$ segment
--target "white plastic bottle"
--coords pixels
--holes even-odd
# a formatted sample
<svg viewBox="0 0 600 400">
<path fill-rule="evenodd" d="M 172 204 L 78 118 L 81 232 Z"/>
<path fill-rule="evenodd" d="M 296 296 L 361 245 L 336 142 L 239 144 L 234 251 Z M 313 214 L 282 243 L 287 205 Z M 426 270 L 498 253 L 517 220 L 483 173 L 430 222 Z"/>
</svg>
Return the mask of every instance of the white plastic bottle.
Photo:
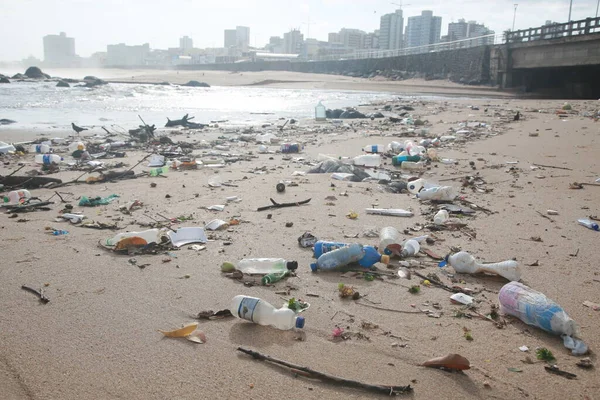
<svg viewBox="0 0 600 400">
<path fill-rule="evenodd" d="M 323 254 L 318 258 L 316 263 L 311 264 L 311 269 L 314 273 L 317 269 L 328 270 L 334 270 L 352 263 L 360 261 L 365 256 L 365 252 L 362 245 L 354 243 Z"/>
<path fill-rule="evenodd" d="M 581 225 L 593 230 L 598 231 L 599 231 L 600 227 L 599 227 L 598 223 L 586 218 L 582 219 L 579 219 L 578 222 Z"/>
<path fill-rule="evenodd" d="M 504 313 L 517 317 L 526 324 L 532 325 L 554 334 L 563 336 L 563 342 L 566 347 L 572 350 L 572 354 L 577 355 L 582 355 L 587 353 L 588 349 L 587 345 L 582 341 L 577 339 L 580 334 L 578 326 L 560 306 L 552 300 L 547 298 L 544 294 L 534 290 L 529 287 L 518 282 L 510 282 L 502 287 L 499 293 L 500 310 Z"/>
<path fill-rule="evenodd" d="M 368 145 L 363 148 L 363 151 L 367 153 L 385 153 L 385 149 L 384 145 L 378 144 L 374 145 Z"/>
<path fill-rule="evenodd" d="M 23 190 L 18 190 L 9 192 L 8 194 L 4 196 L 3 200 L 5 203 L 12 204 L 18 204 L 27 200 L 32 197 L 28 190 L 22 189 Z"/>
<path fill-rule="evenodd" d="M 37 154 L 35 157 L 35 163 L 40 164 L 49 165 L 53 163 L 57 164 L 64 160 L 63 159 L 63 158 L 58 155 L 54 154 Z"/>
<path fill-rule="evenodd" d="M 120 241 L 125 238 L 138 237 L 144 239 L 148 243 L 158 243 L 160 240 L 159 232 L 160 233 L 159 229 L 156 228 L 138 232 L 131 232 L 121 233 L 111 238 L 106 240 L 106 246 L 115 246 Z"/>
<path fill-rule="evenodd" d="M 381 163 L 381 159 L 380 155 L 376 154 L 364 155 L 358 156 L 353 159 L 353 164 L 357 166 L 374 167 L 379 167 Z"/>
<path fill-rule="evenodd" d="M 425 170 L 426 166 L 425 165 L 422 161 L 415 162 L 409 161 L 403 161 L 400 166 L 401 169 L 415 171 L 420 171 Z"/>
<path fill-rule="evenodd" d="M 458 195 L 453 187 L 449 186 L 442 186 L 428 189 L 424 189 L 418 192 L 416 196 L 422 200 L 450 201 L 454 200 Z"/>
<path fill-rule="evenodd" d="M 435 215 L 433 220 L 435 225 L 443 225 L 449 218 L 449 214 L 447 210 L 441 210 Z"/>
<path fill-rule="evenodd" d="M 416 255 L 420 250 L 420 245 L 418 241 L 413 239 L 409 239 L 411 240 L 408 240 L 404 243 L 403 248 L 401 252 L 401 257 L 404 258 Z"/>
<path fill-rule="evenodd" d="M 327 117 L 326 116 L 326 108 L 322 103 L 320 100 L 319 102 L 315 108 L 315 120 L 318 121 L 326 121 Z"/>
<path fill-rule="evenodd" d="M 516 261 L 512 260 L 509 260 L 497 263 L 483 264 L 477 262 L 474 256 L 466 252 L 459 252 L 448 257 L 448 263 L 459 273 L 477 274 L 478 273 L 488 273 L 501 276 L 511 281 L 519 281 L 521 276 L 521 272 Z"/>
<path fill-rule="evenodd" d="M 408 191 L 412 194 L 415 194 L 419 193 L 422 189 L 431 189 L 429 188 L 439 187 L 439 185 L 433 184 L 428 182 L 423 179 L 417 179 L 412 181 L 408 182 L 407 187 Z"/>
<path fill-rule="evenodd" d="M 297 269 L 298 265 L 297 261 L 287 261 L 282 258 L 247 258 L 239 261 L 236 267 L 236 269 L 244 273 L 251 274 L 268 274 L 288 271 Z"/>
<path fill-rule="evenodd" d="M 30 153 L 49 153 L 50 151 L 50 146 L 46 144 L 35 144 L 30 147 Z"/>
<path fill-rule="evenodd" d="M 396 141 L 391 141 L 386 147 L 387 152 L 390 152 L 394 154 L 398 154 L 402 152 L 404 148 L 402 144 Z"/>
<path fill-rule="evenodd" d="M 381 229 L 379 236 L 379 243 L 378 250 L 380 254 L 386 254 L 388 255 L 392 253 L 391 251 L 387 250 L 387 247 L 392 244 L 400 244 L 400 233 L 396 228 L 392 227 L 385 227 Z"/>
<path fill-rule="evenodd" d="M 269 326 L 269 325 L 281 330 L 289 330 L 293 328 L 303 328 L 305 323 L 304 317 L 297 316 L 295 312 L 288 308 L 277 309 L 269 303 L 258 298 L 240 295 L 236 295 L 232 300 L 230 308 L 232 315 L 238 318 L 247 320 L 260 325 Z"/>
</svg>

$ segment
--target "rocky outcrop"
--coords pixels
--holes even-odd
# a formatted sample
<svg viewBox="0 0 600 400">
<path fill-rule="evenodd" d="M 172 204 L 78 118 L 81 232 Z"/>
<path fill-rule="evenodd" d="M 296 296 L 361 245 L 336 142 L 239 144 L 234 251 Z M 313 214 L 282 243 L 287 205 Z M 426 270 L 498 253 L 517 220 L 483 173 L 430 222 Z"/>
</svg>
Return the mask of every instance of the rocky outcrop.
<svg viewBox="0 0 600 400">
<path fill-rule="evenodd" d="M 210 87 L 210 85 L 204 82 L 194 81 L 196 80 L 192 80 L 187 83 L 181 86 L 192 87 Z"/>
<path fill-rule="evenodd" d="M 59 80 L 56 86 L 57 87 L 70 87 L 70 84 L 64 80 L 60 79 L 62 80 Z"/>
<path fill-rule="evenodd" d="M 94 76 L 87 76 L 83 79 L 85 83 L 85 85 L 83 86 L 90 88 L 94 87 L 108 84 L 108 82 Z"/>
<path fill-rule="evenodd" d="M 42 72 L 41 69 L 35 66 L 30 66 L 32 67 L 27 68 L 24 75 L 29 78 L 34 79 L 51 79 L 50 75 L 48 75 Z"/>
<path fill-rule="evenodd" d="M 341 119 L 362 119 L 367 118 L 366 115 L 358 111 L 353 109 L 350 109 L 345 111 L 338 117 Z"/>
<path fill-rule="evenodd" d="M 330 110 L 332 109 L 327 109 L 326 112 L 326 118 L 331 119 L 336 119 L 340 118 L 340 116 L 344 111 L 345 110 L 338 109 Z"/>
<path fill-rule="evenodd" d="M 0 83 L 10 83 L 10 79 L 9 81 L 8 77 L 2 75 L 1 77 L 0 75 Z"/>
<path fill-rule="evenodd" d="M 17 80 L 27 79 L 27 76 L 23 74 L 19 73 L 18 73 L 11 77 L 13 78 L 10 79 Z"/>
</svg>

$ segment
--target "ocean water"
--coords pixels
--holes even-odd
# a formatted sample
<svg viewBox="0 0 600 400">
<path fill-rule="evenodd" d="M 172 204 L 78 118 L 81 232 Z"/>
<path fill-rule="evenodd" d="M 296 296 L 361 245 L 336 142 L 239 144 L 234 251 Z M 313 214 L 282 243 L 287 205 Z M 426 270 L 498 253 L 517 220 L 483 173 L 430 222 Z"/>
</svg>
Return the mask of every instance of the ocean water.
<svg viewBox="0 0 600 400">
<path fill-rule="evenodd" d="M 394 94 L 352 91 L 338 91 L 307 89 L 286 89 L 255 87 L 218 87 L 204 88 L 135 84 L 110 84 L 95 88 L 74 87 L 68 88 L 57 88 L 55 82 L 15 82 L 0 85 L 0 117 L 15 120 L 16 124 L 0 126 L 0 140 L 4 129 L 30 129 L 34 132 L 71 129 L 71 122 L 87 127 L 116 126 L 126 129 L 136 128 L 140 124 L 139 115 L 148 123 L 163 127 L 168 118 L 178 119 L 187 113 L 195 118 L 193 122 L 228 121 L 220 125 L 253 125 L 276 121 L 282 118 L 306 119 L 314 117 L 314 108 L 320 100 L 327 108 L 338 108 L 391 99 Z"/>
</svg>

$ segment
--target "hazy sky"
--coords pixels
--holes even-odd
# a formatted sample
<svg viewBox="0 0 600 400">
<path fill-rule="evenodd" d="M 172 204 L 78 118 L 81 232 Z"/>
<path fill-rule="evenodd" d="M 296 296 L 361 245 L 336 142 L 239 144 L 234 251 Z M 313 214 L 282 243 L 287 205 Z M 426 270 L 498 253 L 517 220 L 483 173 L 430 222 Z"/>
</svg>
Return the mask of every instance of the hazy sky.
<svg viewBox="0 0 600 400">
<path fill-rule="evenodd" d="M 394 11 L 398 7 L 387 0 L 222 0 L 218 1 L 188 0 L 0 0 L 0 61 L 19 60 L 28 56 L 43 57 L 42 36 L 63 31 L 70 37 L 74 37 L 77 54 L 85 57 L 96 51 L 106 51 L 106 45 L 118 43 L 137 44 L 149 43 L 152 48 L 178 47 L 180 36 L 187 35 L 193 38 L 195 47 L 223 47 L 223 30 L 237 25 L 250 26 L 251 45 L 264 45 L 271 36 L 280 36 L 291 28 L 300 28 L 306 37 L 310 18 L 310 37 L 327 41 L 327 33 L 336 31 L 344 27 L 371 31 L 378 28 L 381 15 Z M 404 17 L 420 14 L 421 10 L 429 9 L 442 18 L 442 35 L 447 33 L 447 24 L 460 18 L 482 22 L 498 33 L 512 27 L 514 3 L 519 3 L 516 20 L 516 29 L 540 26 L 547 20 L 566 22 L 568 16 L 569 0 L 404 0 Z M 594 17 L 598 0 L 573 0 L 572 20 Z"/>
</svg>

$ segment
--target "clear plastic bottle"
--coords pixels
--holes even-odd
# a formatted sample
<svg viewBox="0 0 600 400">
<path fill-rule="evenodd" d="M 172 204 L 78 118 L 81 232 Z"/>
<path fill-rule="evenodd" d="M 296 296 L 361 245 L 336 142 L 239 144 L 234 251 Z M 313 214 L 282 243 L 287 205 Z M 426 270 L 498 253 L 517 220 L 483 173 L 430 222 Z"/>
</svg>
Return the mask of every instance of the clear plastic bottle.
<svg viewBox="0 0 600 400">
<path fill-rule="evenodd" d="M 599 227 L 598 223 L 595 222 L 589 219 L 579 219 L 578 222 L 581 225 L 593 230 L 598 231 L 599 231 L 600 227 Z"/>
<path fill-rule="evenodd" d="M 380 262 L 384 264 L 389 264 L 389 256 L 379 254 L 376 248 L 371 246 L 363 246 L 363 250 L 365 254 L 358 262 L 358 264 L 366 268 L 370 268 L 375 264 Z M 349 246 L 351 243 L 345 243 L 321 241 L 317 241 L 313 247 L 314 257 L 318 259 L 321 255 L 340 248 Z"/>
<path fill-rule="evenodd" d="M 30 147 L 30 153 L 49 153 L 50 151 L 50 146 L 46 144 L 35 144 Z"/>
<path fill-rule="evenodd" d="M 441 186 L 428 189 L 424 189 L 418 192 L 416 196 L 422 200 L 450 201 L 454 200 L 458 195 L 453 187 L 449 186 Z"/>
<path fill-rule="evenodd" d="M 114 246 L 118 244 L 122 239 L 136 237 L 142 238 L 144 240 L 148 243 L 160 243 L 160 230 L 156 228 L 138 232 L 131 232 L 121 233 L 109 239 L 106 239 L 106 246 Z"/>
<path fill-rule="evenodd" d="M 534 290 L 529 287 L 518 282 L 510 282 L 502 287 L 499 293 L 500 310 L 504 313 L 517 317 L 526 324 L 538 327 L 548 332 L 558 335 L 563 335 L 564 346 L 570 349 L 574 355 L 583 355 L 589 350 L 583 341 L 576 339 L 580 334 L 578 326 L 560 306 L 542 293 Z"/>
<path fill-rule="evenodd" d="M 423 189 L 428 189 L 438 187 L 440 186 L 426 181 L 423 179 L 417 179 L 412 181 L 408 182 L 407 187 L 408 191 L 412 194 L 416 194 L 418 193 Z"/>
<path fill-rule="evenodd" d="M 392 227 L 385 227 L 381 229 L 379 236 L 379 244 L 378 249 L 380 253 L 388 255 L 392 254 L 392 252 L 386 248 L 392 244 L 400 244 L 400 233 L 396 228 Z"/>
<path fill-rule="evenodd" d="M 320 100 L 319 102 L 315 108 L 315 120 L 318 121 L 326 121 L 326 108 L 322 103 Z"/>
<path fill-rule="evenodd" d="M 447 210 L 441 210 L 436 213 L 433 220 L 435 225 L 443 225 L 449 218 L 449 214 Z"/>
<path fill-rule="evenodd" d="M 322 255 L 318 258 L 316 263 L 311 264 L 311 269 L 314 273 L 317 269 L 328 270 L 334 270 L 352 263 L 357 262 L 365 256 L 365 253 L 361 244 L 352 244 L 351 245 L 337 249 Z"/>
<path fill-rule="evenodd" d="M 297 143 L 285 143 L 281 145 L 280 150 L 283 153 L 299 153 L 301 148 L 299 144 Z"/>
<path fill-rule="evenodd" d="M 68 149 L 71 152 L 78 150 L 84 151 L 86 149 L 84 143 L 82 142 L 73 142 L 69 144 Z M 110 144 L 108 144 L 108 148 L 110 148 Z M 100 147 L 104 150 L 105 150 L 101 145 Z"/>
<path fill-rule="evenodd" d="M 403 162 L 419 162 L 422 158 L 418 155 L 414 156 L 406 155 L 398 155 L 393 157 L 392 158 L 392 164 L 395 166 L 401 166 Z"/>
<path fill-rule="evenodd" d="M 30 192 L 28 190 L 22 189 L 23 190 L 18 190 L 9 192 L 7 195 L 5 195 L 3 199 L 4 203 L 13 204 L 18 204 L 27 201 L 31 196 Z"/>
<path fill-rule="evenodd" d="M 381 159 L 380 155 L 376 154 L 371 154 L 373 155 L 364 155 L 358 156 L 353 158 L 353 164 L 357 166 L 374 167 L 379 167 L 381 163 Z"/>
<path fill-rule="evenodd" d="M 284 272 L 297 269 L 298 265 L 297 261 L 287 261 L 282 258 L 248 258 L 240 260 L 237 264 L 236 269 L 244 273 L 251 274 L 267 274 Z"/>
<path fill-rule="evenodd" d="M 288 308 L 277 309 L 269 303 L 258 298 L 240 295 L 236 295 L 232 300 L 230 308 L 231 313 L 237 318 L 244 319 L 263 326 L 272 326 L 281 330 L 289 330 L 293 328 L 303 328 L 305 324 L 304 317 L 296 315 L 294 311 Z"/>
<path fill-rule="evenodd" d="M 365 210 L 367 214 L 382 215 L 386 216 L 405 217 L 411 217 L 415 214 L 414 213 L 410 211 L 402 209 L 392 209 L 370 208 L 366 208 Z"/>
<path fill-rule="evenodd" d="M 497 263 L 483 264 L 477 262 L 474 256 L 466 252 L 459 252 L 448 257 L 448 263 L 459 273 L 477 274 L 478 273 L 488 273 L 501 276 L 511 281 L 516 281 L 520 280 L 521 274 L 517 261 L 509 260 Z"/>
<path fill-rule="evenodd" d="M 408 239 L 403 245 L 403 247 L 401 253 L 401 257 L 404 258 L 416 255 L 420 250 L 420 245 L 418 241 L 414 239 Z"/>
<path fill-rule="evenodd" d="M 377 145 L 368 145 L 363 148 L 363 151 L 367 153 L 385 153 L 385 146 L 380 144 L 375 144 Z"/>
<path fill-rule="evenodd" d="M 57 164 L 64 160 L 63 159 L 63 158 L 58 155 L 54 154 L 37 154 L 35 157 L 35 162 L 38 164 L 49 165 L 53 163 Z"/>
<path fill-rule="evenodd" d="M 420 171 L 425 170 L 426 166 L 422 161 L 417 162 L 405 161 L 401 163 L 400 168 L 402 169 L 414 171 Z"/>
<path fill-rule="evenodd" d="M 386 147 L 387 152 L 392 152 L 390 153 L 398 154 L 404 150 L 403 144 L 400 143 L 396 141 L 391 141 Z"/>
</svg>

